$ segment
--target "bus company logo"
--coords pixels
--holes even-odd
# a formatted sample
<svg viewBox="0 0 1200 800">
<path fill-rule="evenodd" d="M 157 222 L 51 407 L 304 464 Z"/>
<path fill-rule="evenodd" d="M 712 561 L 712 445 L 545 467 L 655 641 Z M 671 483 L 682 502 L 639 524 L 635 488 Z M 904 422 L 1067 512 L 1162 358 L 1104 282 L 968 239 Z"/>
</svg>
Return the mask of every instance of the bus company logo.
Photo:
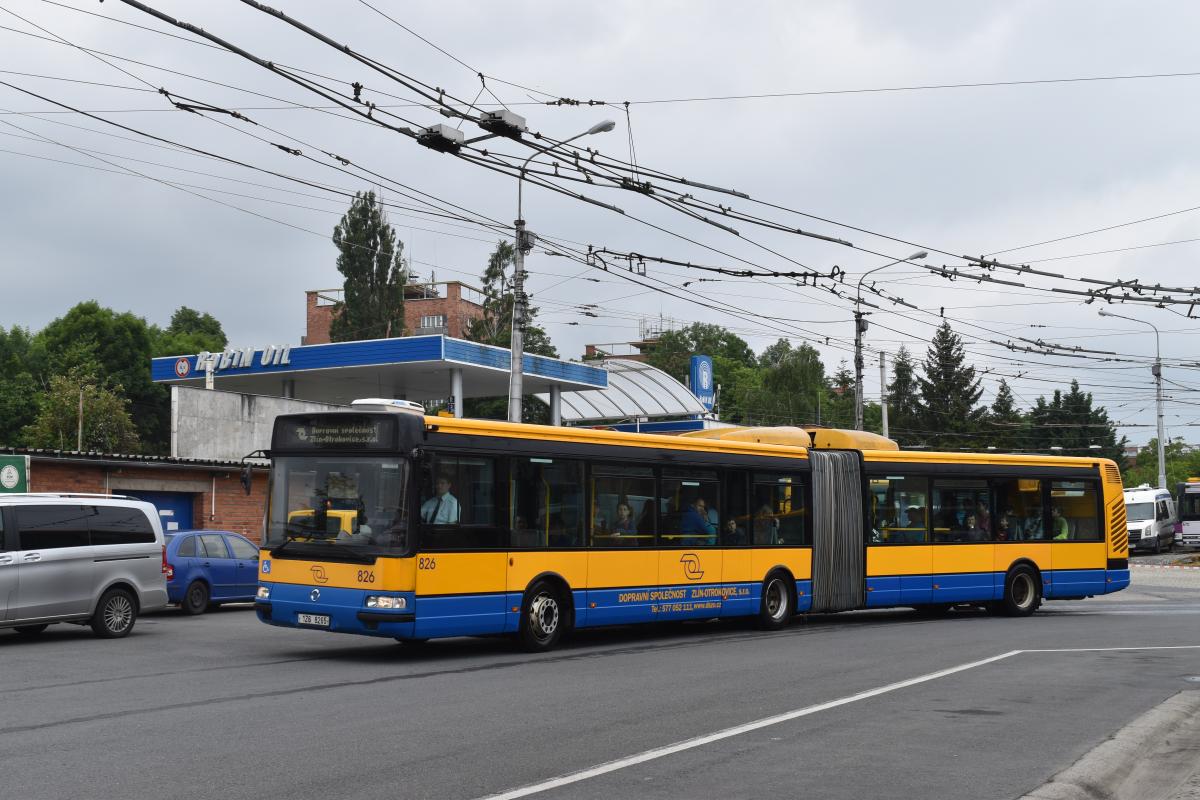
<svg viewBox="0 0 1200 800">
<path fill-rule="evenodd" d="M 323 585 L 327 583 L 328 579 L 323 566 L 317 565 L 310 568 L 315 582 Z M 313 591 L 319 595 L 318 589 Z"/>
<path fill-rule="evenodd" d="M 684 574 L 689 580 L 698 581 L 703 577 L 704 573 L 700 565 L 700 559 L 695 553 L 686 553 L 681 556 L 680 561 L 684 566 Z"/>
<path fill-rule="evenodd" d="M 189 357 L 180 357 L 175 361 L 174 370 L 175 373 L 178 378 L 185 378 L 191 373 L 191 363 Z"/>
<path fill-rule="evenodd" d="M 319 589 L 315 588 L 310 592 L 310 600 L 314 602 L 318 601 L 321 594 Z"/>
</svg>

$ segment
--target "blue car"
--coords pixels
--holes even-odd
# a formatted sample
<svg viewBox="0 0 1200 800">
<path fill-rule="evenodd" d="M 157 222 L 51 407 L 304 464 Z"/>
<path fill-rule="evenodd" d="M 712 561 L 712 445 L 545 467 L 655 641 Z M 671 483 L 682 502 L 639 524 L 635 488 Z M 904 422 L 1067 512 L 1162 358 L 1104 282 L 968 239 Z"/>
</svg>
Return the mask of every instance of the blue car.
<svg viewBox="0 0 1200 800">
<path fill-rule="evenodd" d="M 197 615 L 223 602 L 244 602 L 253 600 L 257 591 L 258 571 L 258 547 L 245 537 L 233 532 L 204 530 L 200 531 L 181 531 L 166 534 L 167 585 L 169 602 L 178 605 L 186 614 Z"/>
</svg>

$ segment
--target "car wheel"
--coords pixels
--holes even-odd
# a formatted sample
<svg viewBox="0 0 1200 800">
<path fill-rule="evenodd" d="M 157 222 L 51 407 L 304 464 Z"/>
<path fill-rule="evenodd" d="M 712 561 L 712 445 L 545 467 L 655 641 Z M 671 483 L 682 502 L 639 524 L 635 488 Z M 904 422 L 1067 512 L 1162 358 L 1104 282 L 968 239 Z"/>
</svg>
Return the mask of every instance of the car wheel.
<svg viewBox="0 0 1200 800">
<path fill-rule="evenodd" d="M 1159 554 L 1161 551 L 1161 541 L 1158 535 L 1155 533 L 1152 549 L 1152 554 Z"/>
<path fill-rule="evenodd" d="M 195 580 L 188 586 L 181 604 L 181 608 L 187 615 L 198 615 L 203 613 L 208 609 L 210 594 L 208 587 L 203 581 Z"/>
<path fill-rule="evenodd" d="M 48 624 L 36 624 L 30 625 L 16 626 L 14 629 L 16 633 L 25 636 L 34 636 L 42 633 L 48 628 Z"/>
<path fill-rule="evenodd" d="M 566 607 L 557 589 L 548 581 L 538 581 L 527 591 L 523 602 L 519 628 L 519 639 L 524 649 L 530 652 L 543 652 L 551 649 L 559 642 L 566 624 Z"/>
<path fill-rule="evenodd" d="M 758 627 L 763 630 L 779 630 L 787 624 L 793 612 L 794 604 L 792 598 L 792 591 L 788 584 L 787 576 L 781 572 L 773 572 L 768 575 L 763 583 L 758 621 Z"/>
<path fill-rule="evenodd" d="M 1041 593 L 1040 582 L 1034 569 L 1027 565 L 1021 564 L 1011 569 L 1006 577 L 1004 595 L 1002 603 L 1004 613 L 1009 616 L 1027 616 L 1033 613 L 1039 606 L 1041 602 Z"/>
<path fill-rule="evenodd" d="M 90 624 L 94 633 L 100 638 L 120 638 L 126 636 L 133 628 L 137 613 L 136 598 L 126 589 L 115 588 L 103 593 Z"/>
</svg>

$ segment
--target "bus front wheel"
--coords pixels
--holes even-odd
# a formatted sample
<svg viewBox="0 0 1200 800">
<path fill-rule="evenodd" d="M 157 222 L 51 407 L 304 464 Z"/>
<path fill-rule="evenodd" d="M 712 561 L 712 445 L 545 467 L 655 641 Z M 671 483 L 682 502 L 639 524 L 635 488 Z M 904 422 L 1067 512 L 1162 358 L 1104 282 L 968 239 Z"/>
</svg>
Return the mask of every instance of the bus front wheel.
<svg viewBox="0 0 1200 800">
<path fill-rule="evenodd" d="M 550 650 L 560 641 L 566 622 L 566 607 L 557 588 L 548 581 L 538 581 L 526 593 L 523 601 L 519 629 L 519 639 L 524 649 L 530 652 L 541 652 Z"/>
<path fill-rule="evenodd" d="M 1041 594 L 1040 581 L 1035 570 L 1028 565 L 1022 564 L 1011 569 L 1006 577 L 1004 594 L 1002 602 L 1002 610 L 1007 616 L 1021 617 L 1031 615 L 1039 606 L 1041 602 Z"/>
<path fill-rule="evenodd" d="M 787 624 L 794 610 L 793 594 L 786 575 L 781 572 L 773 572 L 767 576 L 763 584 L 758 623 L 759 628 L 763 630 L 779 630 Z"/>
</svg>

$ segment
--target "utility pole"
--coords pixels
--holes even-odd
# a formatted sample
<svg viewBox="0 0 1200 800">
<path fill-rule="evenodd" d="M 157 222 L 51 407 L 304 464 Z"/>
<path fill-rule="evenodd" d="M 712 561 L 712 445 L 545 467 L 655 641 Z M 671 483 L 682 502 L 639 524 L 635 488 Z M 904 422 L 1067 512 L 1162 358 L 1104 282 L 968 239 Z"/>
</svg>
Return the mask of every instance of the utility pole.
<svg viewBox="0 0 1200 800">
<path fill-rule="evenodd" d="M 1101 316 L 1110 316 L 1149 325 L 1155 331 L 1156 355 L 1151 371 L 1155 379 L 1156 391 L 1158 488 L 1167 489 L 1165 459 L 1164 424 L 1164 417 L 1162 393 L 1162 369 L 1160 339 L 1159 329 L 1154 324 L 1147 321 L 1119 314 L 1100 308 L 1097 313 Z"/>
<path fill-rule="evenodd" d="M 862 301 L 862 290 L 863 282 L 868 275 L 898 263 L 904 263 L 922 259 L 928 256 L 927 251 L 919 251 L 906 258 L 895 260 L 867 271 L 860 277 L 857 283 L 856 303 L 854 315 L 855 323 L 855 430 L 863 430 L 863 373 L 862 338 L 867 328 L 867 324 L 861 309 Z"/>
<path fill-rule="evenodd" d="M 854 426 L 855 430 L 863 430 L 863 394 L 864 362 L 862 350 L 863 344 L 863 335 L 867 329 L 867 323 L 859 306 L 854 313 L 855 323 L 855 419 Z"/>
<path fill-rule="evenodd" d="M 526 230 L 524 219 L 516 219 L 515 224 L 516 233 L 515 250 L 515 266 L 513 282 L 513 301 L 511 343 L 511 361 L 508 406 L 508 421 L 513 422 L 522 422 L 523 372 L 523 335 L 526 322 L 525 317 L 526 306 L 524 288 L 524 256 L 531 249 L 533 236 Z"/>
<path fill-rule="evenodd" d="M 881 351 L 879 360 L 881 384 L 881 393 L 880 397 L 882 417 L 882 434 L 886 439 L 889 435 L 887 381 L 886 370 L 886 355 Z"/>
</svg>

